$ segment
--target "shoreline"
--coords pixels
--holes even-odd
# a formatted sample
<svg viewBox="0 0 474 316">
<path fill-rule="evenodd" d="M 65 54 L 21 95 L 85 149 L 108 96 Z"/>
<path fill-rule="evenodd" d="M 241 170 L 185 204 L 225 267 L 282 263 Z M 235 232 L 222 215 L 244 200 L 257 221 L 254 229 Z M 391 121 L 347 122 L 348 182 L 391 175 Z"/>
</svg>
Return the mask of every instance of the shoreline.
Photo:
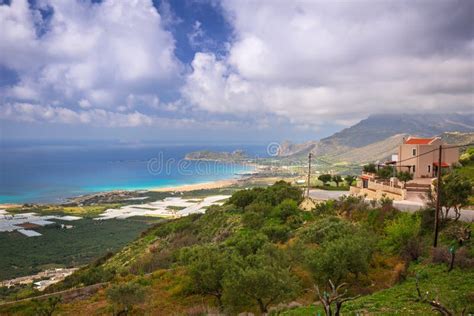
<svg viewBox="0 0 474 316">
<path fill-rule="evenodd" d="M 234 186 L 242 185 L 250 181 L 255 180 L 257 181 L 264 172 L 258 168 L 255 168 L 251 174 L 234 175 L 227 178 L 209 181 L 194 183 L 170 185 L 164 186 L 154 186 L 138 188 L 122 189 L 101 190 L 71 197 L 61 199 L 61 201 L 47 202 L 35 202 L 31 201 L 19 202 L 10 202 L 0 203 L 0 209 L 6 209 L 20 207 L 25 204 L 42 205 L 50 205 L 54 204 L 58 205 L 67 204 L 71 202 L 96 196 L 107 195 L 111 196 L 123 194 L 125 192 L 132 194 L 142 192 L 166 192 L 170 193 L 175 192 L 186 192 L 202 190 L 206 190 L 221 189 Z M 278 180 L 279 176 L 269 176 L 268 178 L 274 180 L 272 182 Z M 268 181 L 267 177 L 264 178 Z"/>
<path fill-rule="evenodd" d="M 162 187 L 153 187 L 137 189 L 122 189 L 108 190 L 93 192 L 65 199 L 61 202 L 54 203 L 42 202 L 30 202 L 0 203 L 0 209 L 9 209 L 23 206 L 24 204 L 45 205 L 49 205 L 56 204 L 60 205 L 78 199 L 100 195 L 107 195 L 120 194 L 124 192 L 128 192 L 132 193 L 137 192 L 187 192 L 199 190 L 204 190 L 219 189 L 236 185 L 250 179 L 251 177 L 242 176 L 237 178 L 222 179 L 218 180 L 197 183 L 174 185 Z"/>
<path fill-rule="evenodd" d="M 245 178 L 238 179 L 228 179 L 212 181 L 192 184 L 186 184 L 174 186 L 162 187 L 158 187 L 147 189 L 147 191 L 154 192 L 187 192 L 197 190 L 201 190 L 218 189 L 228 187 L 237 184 L 241 181 L 245 180 Z"/>
</svg>

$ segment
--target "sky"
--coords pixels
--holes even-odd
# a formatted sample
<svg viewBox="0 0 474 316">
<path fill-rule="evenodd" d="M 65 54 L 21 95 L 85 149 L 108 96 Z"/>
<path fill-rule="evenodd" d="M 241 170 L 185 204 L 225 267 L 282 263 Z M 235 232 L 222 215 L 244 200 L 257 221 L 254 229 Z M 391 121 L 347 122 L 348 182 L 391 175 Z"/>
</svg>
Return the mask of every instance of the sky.
<svg viewBox="0 0 474 316">
<path fill-rule="evenodd" d="M 230 141 L 254 142 L 287 139 L 298 141 L 322 138 L 376 113 L 464 113 L 472 116 L 474 107 L 474 1 L 414 0 L 407 1 L 361 0 L 350 1 L 218 0 L 101 0 L 0 0 L 0 135 L 2 139 L 100 139 L 219 142 Z"/>
</svg>

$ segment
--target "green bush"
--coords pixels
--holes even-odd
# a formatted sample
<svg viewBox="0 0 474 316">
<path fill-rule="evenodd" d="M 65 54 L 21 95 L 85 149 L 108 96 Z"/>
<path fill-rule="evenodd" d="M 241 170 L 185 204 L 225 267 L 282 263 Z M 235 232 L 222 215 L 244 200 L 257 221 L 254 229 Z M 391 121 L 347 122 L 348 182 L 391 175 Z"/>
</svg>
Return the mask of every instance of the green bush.
<svg viewBox="0 0 474 316">
<path fill-rule="evenodd" d="M 190 279 L 186 286 L 187 291 L 194 294 L 207 295 L 212 295 L 217 299 L 218 305 L 222 308 L 223 283 L 224 277 L 230 268 L 231 262 L 231 257 L 228 252 L 215 246 L 196 246 L 191 248 L 183 249 L 180 255 L 180 262 L 186 266 L 188 275 Z"/>
<path fill-rule="evenodd" d="M 256 253 L 238 261 L 233 270 L 231 270 L 225 279 L 224 284 L 224 300 L 231 306 L 240 307 L 243 302 L 253 302 L 259 309 L 262 314 L 266 314 L 270 306 L 278 303 L 287 301 L 296 297 L 300 292 L 301 288 L 298 280 L 295 275 L 291 272 L 289 259 L 286 252 L 270 244 L 267 244 Z"/>
<path fill-rule="evenodd" d="M 355 229 L 350 223 L 339 218 L 335 217 L 324 217 L 305 227 L 298 232 L 298 236 L 303 242 L 308 243 L 313 243 L 322 244 L 328 241 L 334 240 L 354 233 Z"/>
<path fill-rule="evenodd" d="M 291 229 L 288 225 L 279 223 L 274 221 L 267 221 L 261 230 L 272 242 L 284 242 L 288 240 L 290 236 Z"/>
<path fill-rule="evenodd" d="M 265 244 L 269 241 L 268 237 L 264 234 L 259 232 L 257 233 L 254 231 L 245 230 L 241 230 L 233 236 L 228 239 L 225 244 L 229 247 L 234 248 L 241 256 L 245 257 L 249 255 L 254 254 Z"/>
<path fill-rule="evenodd" d="M 263 213 L 259 213 L 252 211 L 247 211 L 243 214 L 242 219 L 242 223 L 244 227 L 257 230 L 261 228 L 265 221 L 265 218 Z"/>
<path fill-rule="evenodd" d="M 368 210 L 369 206 L 362 196 L 344 195 L 335 201 L 335 207 L 338 213 L 346 216 L 351 218 L 353 213 L 357 213 L 358 212 Z"/>
<path fill-rule="evenodd" d="M 321 217 L 324 216 L 329 216 L 336 215 L 336 202 L 333 200 L 330 200 L 318 203 L 317 203 L 313 212 L 316 215 Z"/>
<path fill-rule="evenodd" d="M 238 191 L 233 194 L 232 195 L 229 199 L 227 203 L 232 204 L 242 209 L 246 207 L 256 200 L 259 195 L 263 192 L 266 191 L 262 188 L 252 188 L 254 189 L 242 190 Z"/>
<path fill-rule="evenodd" d="M 272 213 L 272 217 L 279 218 L 282 222 L 286 222 L 286 221 L 288 217 L 297 215 L 299 212 L 298 206 L 295 200 L 289 199 L 284 199 L 279 205 L 275 207 Z"/>
<path fill-rule="evenodd" d="M 143 286 L 136 282 L 131 281 L 126 283 L 112 285 L 106 292 L 107 298 L 112 305 L 114 311 L 114 315 L 122 315 L 126 314 L 133 309 L 133 306 L 138 304 L 144 301 L 145 297 L 145 290 Z"/>
<path fill-rule="evenodd" d="M 421 249 L 420 245 L 421 241 L 420 235 L 421 229 L 421 218 L 418 214 L 400 213 L 396 218 L 388 223 L 385 229 L 386 237 L 382 242 L 382 246 L 392 253 L 397 254 L 412 260 L 416 260 L 420 254 Z"/>
<path fill-rule="evenodd" d="M 266 202 L 258 201 L 256 201 L 250 204 L 245 208 L 245 212 L 252 212 L 259 213 L 266 217 L 270 215 L 273 209 L 273 206 L 270 204 Z"/>
<path fill-rule="evenodd" d="M 377 172 L 377 176 L 383 179 L 388 179 L 394 176 L 395 175 L 396 177 L 396 172 L 394 168 L 390 166 L 384 166 L 384 167 L 378 170 Z"/>
<path fill-rule="evenodd" d="M 288 199 L 293 200 L 298 204 L 302 201 L 303 197 L 302 190 L 298 187 L 293 186 L 289 183 L 284 181 L 279 181 L 274 184 L 266 189 L 258 196 L 257 200 L 263 202 L 270 203 L 273 207 L 279 204 L 283 201 Z"/>
<path fill-rule="evenodd" d="M 460 157 L 459 162 L 464 166 L 466 166 L 474 162 L 474 147 L 469 147 Z"/>
<path fill-rule="evenodd" d="M 330 279 L 338 284 L 343 280 L 351 273 L 357 277 L 362 273 L 367 273 L 373 250 L 371 239 L 365 234 L 360 233 L 353 235 L 347 235 L 343 237 L 328 241 L 323 244 L 321 248 L 314 250 L 308 252 L 307 261 L 314 276 L 318 283 L 324 284 Z"/>
<path fill-rule="evenodd" d="M 375 164 L 371 163 L 363 166 L 363 171 L 369 173 L 374 173 L 376 172 L 376 168 Z"/>
</svg>

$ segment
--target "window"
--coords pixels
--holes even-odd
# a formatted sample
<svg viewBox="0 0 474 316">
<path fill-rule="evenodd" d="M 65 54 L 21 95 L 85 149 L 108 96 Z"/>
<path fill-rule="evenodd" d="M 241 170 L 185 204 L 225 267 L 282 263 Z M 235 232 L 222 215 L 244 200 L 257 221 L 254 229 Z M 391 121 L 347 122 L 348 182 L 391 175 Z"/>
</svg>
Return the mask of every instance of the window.
<svg viewBox="0 0 474 316">
<path fill-rule="evenodd" d="M 431 171 L 431 165 L 429 165 L 427 166 L 428 172 L 429 174 Z"/>
<path fill-rule="evenodd" d="M 413 148 L 412 151 L 412 155 L 415 156 L 416 156 L 416 148 Z"/>
<path fill-rule="evenodd" d="M 413 173 L 415 173 L 415 165 L 413 165 Z"/>
</svg>

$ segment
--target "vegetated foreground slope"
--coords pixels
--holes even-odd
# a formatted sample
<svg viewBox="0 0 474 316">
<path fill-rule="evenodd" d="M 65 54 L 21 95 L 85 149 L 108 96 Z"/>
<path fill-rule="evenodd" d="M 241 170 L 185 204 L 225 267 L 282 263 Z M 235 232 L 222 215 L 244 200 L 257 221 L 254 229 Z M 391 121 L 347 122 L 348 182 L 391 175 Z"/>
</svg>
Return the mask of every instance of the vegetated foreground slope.
<svg viewBox="0 0 474 316">
<path fill-rule="evenodd" d="M 433 209 L 414 214 L 402 213 L 393 208 L 390 200 L 384 199 L 373 206 L 354 196 L 319 204 L 314 211 L 305 212 L 297 208 L 303 197 L 300 190 L 284 182 L 278 182 L 271 187 L 237 191 L 225 205 L 212 207 L 203 215 L 198 214 L 158 224 L 147 231 L 138 239 L 117 253 L 75 273 L 64 281 L 49 288 L 49 292 L 103 282 L 110 282 L 106 290 L 102 290 L 90 297 L 59 304 L 55 310 L 64 315 L 77 315 L 115 313 L 126 311 L 139 315 L 201 314 L 222 312 L 233 314 L 245 311 L 259 313 L 275 310 L 296 315 L 314 315 L 316 309 L 322 312 L 315 290 L 328 291 L 329 279 L 336 285 L 347 283 L 347 297 L 363 296 L 343 304 L 342 312 L 431 314 L 431 306 L 417 295 L 415 280 L 417 275 L 422 293 L 429 292 L 429 299 L 436 297 L 451 312 L 474 312 L 474 246 L 466 237 L 460 245 L 459 240 L 474 225 L 457 222 L 444 222 L 441 228 L 440 247 L 432 250 Z M 0 313 L 32 314 L 39 303 L 25 302 L 12 307 L 0 307 Z M 452 271 L 448 272 L 451 246 L 456 253 Z"/>
</svg>

